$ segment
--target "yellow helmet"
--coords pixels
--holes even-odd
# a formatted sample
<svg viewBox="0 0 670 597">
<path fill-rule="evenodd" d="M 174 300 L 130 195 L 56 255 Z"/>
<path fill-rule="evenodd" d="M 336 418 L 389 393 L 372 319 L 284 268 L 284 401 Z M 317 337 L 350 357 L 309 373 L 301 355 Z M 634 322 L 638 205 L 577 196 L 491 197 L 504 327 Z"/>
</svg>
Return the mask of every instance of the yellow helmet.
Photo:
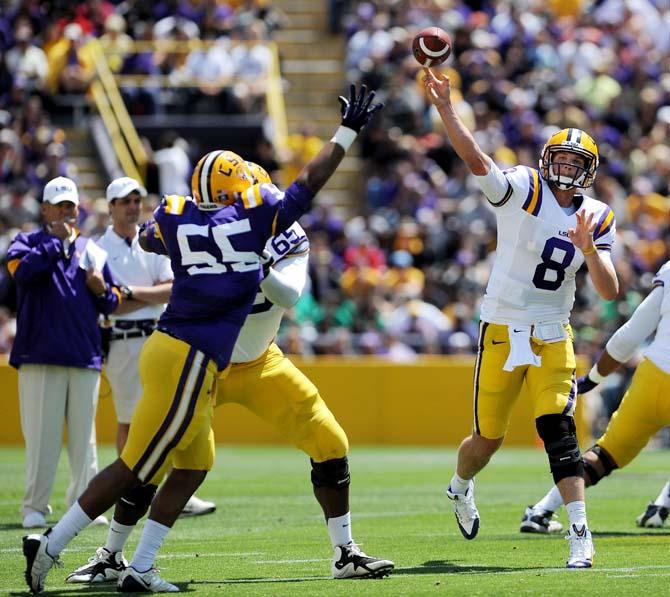
<svg viewBox="0 0 670 597">
<path fill-rule="evenodd" d="M 599 155 L 597 145 L 591 136 L 578 128 L 568 128 L 560 131 L 551 136 L 544 146 L 539 163 L 540 174 L 545 180 L 555 183 L 560 189 L 565 190 L 575 187 L 586 188 L 593 184 L 599 162 Z M 568 177 L 555 173 L 552 167 L 553 155 L 558 152 L 568 152 L 573 153 L 585 159 L 585 169 L 578 169 L 574 176 Z"/>
<path fill-rule="evenodd" d="M 259 165 L 251 161 L 247 161 L 246 163 L 252 175 L 253 179 L 253 184 L 272 183 L 271 179 L 269 175 L 265 169 Z"/>
<path fill-rule="evenodd" d="M 217 150 L 207 154 L 200 159 L 195 168 L 191 180 L 192 194 L 199 208 L 205 210 L 218 209 L 235 201 L 240 198 L 241 194 L 253 184 L 253 177 L 245 161 L 234 152 L 226 150 Z"/>
</svg>

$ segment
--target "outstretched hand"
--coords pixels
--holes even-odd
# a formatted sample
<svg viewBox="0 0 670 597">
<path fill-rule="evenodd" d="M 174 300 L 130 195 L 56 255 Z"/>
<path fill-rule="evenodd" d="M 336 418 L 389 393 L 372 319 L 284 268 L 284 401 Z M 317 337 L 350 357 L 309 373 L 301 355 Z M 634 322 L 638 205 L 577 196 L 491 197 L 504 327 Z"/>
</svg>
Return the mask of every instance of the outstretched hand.
<svg viewBox="0 0 670 597">
<path fill-rule="evenodd" d="M 595 249 L 593 239 L 593 235 L 596 225 L 594 218 L 594 213 L 586 214 L 584 210 L 576 212 L 577 226 L 568 230 L 568 235 L 574 246 L 582 251 L 590 252 Z"/>
<path fill-rule="evenodd" d="M 348 99 L 340 95 L 338 99 L 341 105 L 341 111 L 342 117 L 341 122 L 342 126 L 349 128 L 359 133 L 368 122 L 374 113 L 383 108 L 384 103 L 372 103 L 375 96 L 375 91 L 368 91 L 366 85 L 362 85 L 360 89 L 360 93 L 357 93 L 356 86 L 351 83 Z"/>
<path fill-rule="evenodd" d="M 423 84 L 429 101 L 438 107 L 442 105 L 449 105 L 451 101 L 450 96 L 450 81 L 447 75 L 437 75 L 428 67 L 423 68 L 424 73 Z"/>
</svg>

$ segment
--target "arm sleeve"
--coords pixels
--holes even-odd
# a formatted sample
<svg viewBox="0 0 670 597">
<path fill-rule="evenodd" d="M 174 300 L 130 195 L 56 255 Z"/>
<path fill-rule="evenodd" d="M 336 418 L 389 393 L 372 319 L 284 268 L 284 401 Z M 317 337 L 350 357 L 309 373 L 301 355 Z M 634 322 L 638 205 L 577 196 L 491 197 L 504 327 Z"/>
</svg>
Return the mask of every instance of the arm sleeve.
<svg viewBox="0 0 670 597">
<path fill-rule="evenodd" d="M 490 168 L 488 174 L 481 176 L 475 176 L 476 181 L 492 206 L 495 207 L 501 206 L 507 202 L 513 191 L 512 185 L 497 165 L 490 159 Z"/>
<path fill-rule="evenodd" d="M 663 288 L 657 287 L 651 292 L 635 311 L 630 319 L 614 333 L 606 345 L 607 352 L 616 360 L 623 363 L 630 359 L 639 345 L 656 330 L 661 318 L 661 305 L 664 294 Z"/>
<path fill-rule="evenodd" d="M 18 284 L 28 284 L 50 269 L 57 257 L 62 254 L 63 245 L 58 237 L 46 236 L 36 247 L 31 247 L 26 236 L 19 235 L 11 245 L 7 256 L 8 268 Z"/>
<path fill-rule="evenodd" d="M 259 286 L 267 299 L 277 306 L 287 309 L 293 307 L 300 297 L 306 285 L 307 275 L 308 253 L 287 257 L 279 261 L 271 267 L 268 274 Z"/>
</svg>

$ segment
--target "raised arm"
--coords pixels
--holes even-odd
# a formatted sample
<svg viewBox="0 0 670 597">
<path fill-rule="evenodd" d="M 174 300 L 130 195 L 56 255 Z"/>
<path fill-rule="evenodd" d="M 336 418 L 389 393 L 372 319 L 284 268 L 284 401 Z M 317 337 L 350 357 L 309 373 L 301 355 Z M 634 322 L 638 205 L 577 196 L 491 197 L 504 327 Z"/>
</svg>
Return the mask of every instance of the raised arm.
<svg viewBox="0 0 670 597">
<path fill-rule="evenodd" d="M 451 102 L 450 89 L 450 81 L 447 75 L 437 75 L 429 68 L 424 68 L 424 85 L 428 100 L 436 107 L 445 127 L 449 139 L 455 151 L 474 175 L 483 176 L 489 172 L 491 160 L 482 150 L 455 110 Z"/>
</svg>

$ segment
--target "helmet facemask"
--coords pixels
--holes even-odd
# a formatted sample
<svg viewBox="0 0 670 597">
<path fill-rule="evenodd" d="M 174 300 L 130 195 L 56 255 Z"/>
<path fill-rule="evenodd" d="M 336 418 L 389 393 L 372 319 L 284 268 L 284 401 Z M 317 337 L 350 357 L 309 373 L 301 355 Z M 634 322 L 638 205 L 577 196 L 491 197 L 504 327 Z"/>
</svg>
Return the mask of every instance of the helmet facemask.
<svg viewBox="0 0 670 597">
<path fill-rule="evenodd" d="M 547 155 L 547 168 L 548 172 L 547 179 L 552 182 L 561 190 L 568 190 L 575 187 L 584 188 L 588 187 L 592 183 L 584 184 L 589 176 L 593 159 L 583 152 L 557 147 L 559 148 L 548 148 Z M 555 161 L 554 156 L 558 153 L 571 153 L 577 155 L 584 160 L 585 166 L 580 166 L 576 164 Z M 569 169 L 572 174 L 565 173 L 563 172 Z"/>
<path fill-rule="evenodd" d="M 599 162 L 598 149 L 594 141 L 589 135 L 578 129 L 562 129 L 552 136 L 545 145 L 539 163 L 541 177 L 552 183 L 562 190 L 569 190 L 575 187 L 582 188 L 588 188 L 593 184 Z M 584 167 L 555 161 L 555 156 L 559 151 L 576 155 L 584 160 Z M 571 174 L 564 173 L 569 167 Z"/>
</svg>

